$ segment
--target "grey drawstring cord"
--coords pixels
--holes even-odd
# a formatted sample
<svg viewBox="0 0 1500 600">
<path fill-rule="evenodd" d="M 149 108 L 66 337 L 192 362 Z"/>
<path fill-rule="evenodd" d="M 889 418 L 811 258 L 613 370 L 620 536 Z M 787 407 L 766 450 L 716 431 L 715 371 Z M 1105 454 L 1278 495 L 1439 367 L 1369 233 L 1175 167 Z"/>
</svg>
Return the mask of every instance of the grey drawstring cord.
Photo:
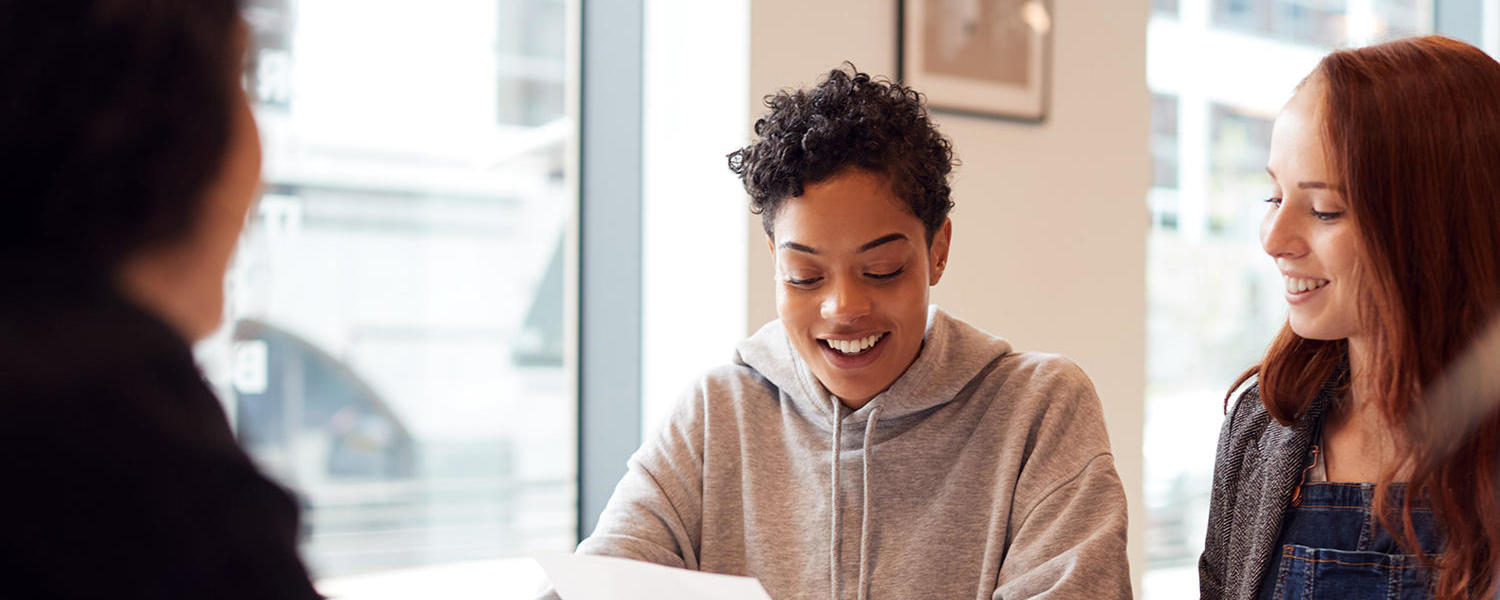
<svg viewBox="0 0 1500 600">
<path fill-rule="evenodd" d="M 831 495 L 830 493 L 832 515 L 831 519 L 829 565 L 832 600 L 839 600 L 841 588 L 839 549 L 841 538 L 841 504 L 839 484 L 840 456 L 842 436 L 843 405 L 837 398 L 830 394 L 834 412 L 834 430 L 832 456 Z M 862 457 L 862 496 L 861 529 L 859 552 L 859 574 L 857 596 L 858 600 L 865 600 L 868 596 L 869 561 L 868 557 L 871 526 L 871 494 L 870 471 L 873 458 L 873 437 L 880 410 L 880 406 L 874 406 L 868 418 L 863 438 Z"/>
<path fill-rule="evenodd" d="M 832 600 L 840 600 L 839 551 L 841 520 L 839 482 L 842 418 L 842 403 L 834 396 L 830 394 L 834 416 L 834 432 L 832 448 L 831 520 L 829 564 Z"/>
<path fill-rule="evenodd" d="M 863 449 L 863 504 L 861 518 L 860 561 L 858 599 L 863 600 L 867 599 L 868 575 L 868 552 L 871 523 L 871 486 L 870 467 L 873 457 L 873 435 L 880 410 L 880 406 L 874 406 L 868 420 L 864 436 Z"/>
</svg>

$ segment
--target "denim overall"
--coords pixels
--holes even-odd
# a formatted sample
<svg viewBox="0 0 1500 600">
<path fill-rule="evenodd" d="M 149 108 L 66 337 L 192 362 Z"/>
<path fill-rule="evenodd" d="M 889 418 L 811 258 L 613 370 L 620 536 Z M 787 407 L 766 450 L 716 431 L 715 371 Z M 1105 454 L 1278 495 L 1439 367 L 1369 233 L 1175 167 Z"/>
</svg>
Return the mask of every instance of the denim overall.
<svg viewBox="0 0 1500 600">
<path fill-rule="evenodd" d="M 1305 469 L 1303 481 L 1283 519 L 1278 552 L 1263 576 L 1258 597 L 1262 600 L 1327 600 L 1360 599 L 1421 600 L 1431 598 L 1432 561 L 1439 559 L 1442 538 L 1433 513 L 1420 503 L 1413 508 L 1412 519 L 1421 551 L 1430 557 L 1427 563 L 1398 544 L 1380 524 L 1372 509 L 1375 485 L 1367 483 L 1308 482 Z M 1395 483 L 1390 491 L 1391 507 L 1399 507 L 1405 487 Z M 1318 446 L 1313 446 L 1313 464 L 1318 460 Z M 1399 527 L 1399 516 L 1392 524 Z"/>
</svg>

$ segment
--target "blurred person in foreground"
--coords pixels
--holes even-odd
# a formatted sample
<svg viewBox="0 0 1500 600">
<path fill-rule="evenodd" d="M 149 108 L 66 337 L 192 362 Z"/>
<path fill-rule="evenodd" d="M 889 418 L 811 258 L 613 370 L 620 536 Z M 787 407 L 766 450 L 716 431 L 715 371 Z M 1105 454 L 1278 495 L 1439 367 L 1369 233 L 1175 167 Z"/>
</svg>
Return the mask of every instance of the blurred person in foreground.
<svg viewBox="0 0 1500 600">
<path fill-rule="evenodd" d="M 2 0 L 0 9 L 0 181 L 0 392 L 0 483 L 0 596 L 15 598 L 318 598 L 297 555 L 298 509 L 291 496 L 261 475 L 233 439 L 224 412 L 197 370 L 189 345 L 216 330 L 223 312 L 223 278 L 259 184 L 260 150 L 255 123 L 238 78 L 248 35 L 235 0 Z"/>
<path fill-rule="evenodd" d="M 1430 392 L 1456 361 L 1463 361 L 1500 308 L 1500 64 L 1470 44 L 1427 36 L 1332 53 L 1305 79 L 1274 123 L 1268 162 L 1270 194 L 1260 236 L 1264 249 L 1284 276 L 1289 319 L 1260 364 L 1247 371 L 1229 392 L 1254 379 L 1228 411 L 1219 443 L 1207 539 L 1199 567 L 1202 599 L 1487 598 L 1495 595 L 1500 523 L 1500 417 L 1493 402 L 1473 402 L 1473 395 Z"/>
<path fill-rule="evenodd" d="M 778 600 L 864 598 L 1129 598 L 1131 590 L 1126 553 L 1126 503 L 1093 384 L 1075 363 L 1058 355 L 1014 351 L 1010 344 L 929 304 L 929 292 L 947 268 L 954 225 L 950 221 L 952 152 L 914 90 L 849 69 L 832 70 L 815 88 L 783 91 L 765 98 L 770 112 L 754 126 L 758 141 L 730 155 L 730 168 L 741 177 L 764 226 L 774 269 L 778 317 L 737 346 L 732 363 L 704 374 L 687 389 L 669 418 L 635 455 L 580 553 L 622 557 L 711 572 L 753 576 Z"/>
</svg>

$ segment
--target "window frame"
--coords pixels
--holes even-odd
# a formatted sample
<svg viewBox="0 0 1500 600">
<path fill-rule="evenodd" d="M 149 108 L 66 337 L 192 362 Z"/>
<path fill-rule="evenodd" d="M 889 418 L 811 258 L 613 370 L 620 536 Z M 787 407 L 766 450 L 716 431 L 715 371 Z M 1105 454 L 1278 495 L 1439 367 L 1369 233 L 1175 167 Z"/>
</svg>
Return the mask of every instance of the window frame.
<svg viewBox="0 0 1500 600">
<path fill-rule="evenodd" d="M 593 531 L 601 511 L 625 471 L 625 459 L 639 447 L 642 415 L 642 297 L 643 168 L 644 0 L 580 0 L 579 156 L 577 161 L 579 190 L 578 329 L 577 537 L 581 541 Z"/>
</svg>

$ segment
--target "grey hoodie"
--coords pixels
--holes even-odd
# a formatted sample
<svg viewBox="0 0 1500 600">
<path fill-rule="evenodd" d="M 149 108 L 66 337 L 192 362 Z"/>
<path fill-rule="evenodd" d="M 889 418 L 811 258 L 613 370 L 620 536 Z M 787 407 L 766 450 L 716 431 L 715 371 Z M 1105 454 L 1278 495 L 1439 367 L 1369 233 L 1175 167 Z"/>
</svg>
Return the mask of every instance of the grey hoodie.
<svg viewBox="0 0 1500 600">
<path fill-rule="evenodd" d="M 905 374 L 861 409 L 850 412 L 820 384 L 792 346 L 779 322 L 772 322 L 738 346 L 734 364 L 710 371 L 688 390 L 666 423 L 633 455 L 592 536 L 580 543 L 579 553 L 617 556 L 712 572 L 755 576 L 775 600 L 862 598 L 1129 598 L 1130 585 L 1126 555 L 1126 501 L 1113 461 L 1099 403 L 1089 379 L 1074 363 L 1057 355 L 1012 352 L 1008 343 L 931 307 L 922 351 Z"/>
</svg>

